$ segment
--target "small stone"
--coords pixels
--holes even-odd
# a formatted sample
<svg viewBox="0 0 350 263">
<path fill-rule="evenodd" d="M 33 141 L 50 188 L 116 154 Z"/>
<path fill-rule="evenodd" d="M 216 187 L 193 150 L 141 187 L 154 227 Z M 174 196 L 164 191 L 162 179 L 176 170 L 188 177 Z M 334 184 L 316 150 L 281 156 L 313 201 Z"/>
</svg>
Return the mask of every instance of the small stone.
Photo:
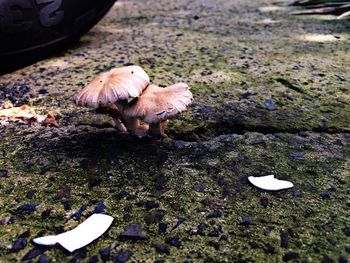
<svg viewBox="0 0 350 263">
<path fill-rule="evenodd" d="M 214 229 L 214 230 L 208 233 L 208 236 L 213 237 L 219 237 L 220 235 L 220 231 L 218 229 Z"/>
<path fill-rule="evenodd" d="M 50 263 L 50 261 L 49 257 L 45 255 L 41 255 L 38 260 L 37 263 Z"/>
<path fill-rule="evenodd" d="M 38 205 L 36 204 L 24 204 L 20 206 L 16 209 L 18 210 L 28 212 L 35 212 L 37 209 Z"/>
<path fill-rule="evenodd" d="M 73 263 L 78 263 L 82 261 L 86 256 L 86 252 L 82 251 L 84 252 L 80 252 L 79 254 L 79 252 L 72 258 L 70 262 Z"/>
<path fill-rule="evenodd" d="M 340 256 L 338 260 L 339 263 L 348 263 L 348 261 L 346 257 L 344 256 Z"/>
<path fill-rule="evenodd" d="M 106 207 L 103 200 L 101 200 L 97 205 L 94 210 L 94 213 L 104 213 L 106 208 Z"/>
<path fill-rule="evenodd" d="M 293 260 L 295 260 L 299 258 L 299 254 L 295 252 L 289 251 L 291 252 L 287 252 L 283 257 L 283 261 L 287 262 Z"/>
<path fill-rule="evenodd" d="M 348 237 L 350 237 L 350 228 L 349 227 L 345 227 L 344 229 L 343 227 L 343 233 Z"/>
<path fill-rule="evenodd" d="M 144 219 L 146 223 L 146 224 L 151 225 L 149 224 L 159 223 L 163 218 L 165 214 L 165 212 L 161 210 L 156 210 L 158 211 L 152 211 L 147 214 Z"/>
<path fill-rule="evenodd" d="M 162 222 L 160 222 L 158 228 L 158 233 L 161 234 L 165 234 L 167 230 L 168 225 L 166 223 Z"/>
<path fill-rule="evenodd" d="M 14 244 L 12 246 L 11 250 L 12 252 L 16 252 L 26 247 L 27 243 L 27 242 L 26 238 L 22 237 L 20 238 L 14 242 Z"/>
<path fill-rule="evenodd" d="M 37 191 L 33 189 L 31 190 L 29 190 L 26 194 L 26 198 L 31 199 L 32 199 Z"/>
<path fill-rule="evenodd" d="M 254 225 L 257 223 L 253 222 L 253 221 L 250 217 L 246 216 L 242 216 L 240 222 L 241 225 Z"/>
<path fill-rule="evenodd" d="M 0 225 L 3 225 L 10 224 L 14 223 L 14 218 L 12 217 L 7 217 L 3 218 L 0 218 Z"/>
<path fill-rule="evenodd" d="M 8 171 L 4 169 L 0 169 L 0 177 L 9 177 L 8 172 Z"/>
<path fill-rule="evenodd" d="M 87 205 L 83 205 L 82 207 L 81 205 L 81 208 L 71 215 L 69 218 L 70 219 L 78 220 L 82 214 L 88 207 Z"/>
<path fill-rule="evenodd" d="M 141 228 L 139 224 L 131 224 L 124 228 L 124 229 L 120 235 L 121 238 L 132 240 L 139 239 L 145 239 L 145 237 L 143 233 L 142 232 Z"/>
<path fill-rule="evenodd" d="M 205 191 L 205 187 L 201 184 L 199 183 L 195 183 L 194 185 L 194 189 L 196 192 L 200 192 L 201 193 Z"/>
<path fill-rule="evenodd" d="M 219 240 L 220 241 L 228 241 L 228 236 L 226 235 L 222 235 Z"/>
<path fill-rule="evenodd" d="M 322 192 L 320 195 L 322 199 L 330 199 L 331 197 L 331 193 L 329 192 Z"/>
<path fill-rule="evenodd" d="M 267 197 L 261 197 L 260 199 L 260 203 L 265 209 L 267 207 L 269 202 Z"/>
<path fill-rule="evenodd" d="M 268 244 L 265 245 L 263 249 L 264 249 L 265 252 L 271 254 L 275 253 L 275 249 L 272 245 L 268 243 Z"/>
<path fill-rule="evenodd" d="M 123 250 L 123 249 L 119 251 L 118 254 L 114 257 L 113 262 L 116 263 L 124 263 L 128 261 L 131 257 L 133 254 L 132 252 L 128 250 Z"/>
<path fill-rule="evenodd" d="M 51 208 L 47 208 L 49 209 L 44 210 L 41 215 L 41 218 L 45 219 L 45 218 L 49 217 L 53 209 Z"/>
<path fill-rule="evenodd" d="M 22 261 L 24 261 L 31 260 L 31 259 L 36 257 L 42 254 L 44 251 L 38 248 L 34 248 L 28 252 L 22 259 Z"/>
<path fill-rule="evenodd" d="M 37 92 L 42 95 L 47 94 L 48 94 L 48 91 L 45 89 L 41 89 Z"/>
<path fill-rule="evenodd" d="M 64 210 L 67 211 L 71 210 L 72 208 L 73 202 L 70 198 L 69 200 L 66 200 L 62 202 L 63 206 L 64 206 Z"/>
<path fill-rule="evenodd" d="M 87 262 L 90 263 L 98 263 L 99 261 L 99 259 L 97 255 L 94 255 L 90 257 Z"/>
<path fill-rule="evenodd" d="M 171 230 L 172 231 L 173 231 L 179 227 L 184 221 L 185 223 L 185 218 L 181 217 L 178 217 L 177 220 L 176 224 L 175 224 Z"/>
<path fill-rule="evenodd" d="M 324 255 L 322 260 L 321 263 L 333 263 L 334 262 L 333 259 L 326 255 Z"/>
<path fill-rule="evenodd" d="M 265 103 L 266 107 L 269 111 L 273 111 L 277 109 L 277 107 L 272 100 L 273 99 L 265 99 Z"/>
<path fill-rule="evenodd" d="M 350 246 L 349 246 L 345 248 L 345 251 L 350 254 Z"/>
<path fill-rule="evenodd" d="M 206 235 L 205 234 L 205 231 L 208 225 L 203 223 L 202 223 L 198 225 L 197 228 L 197 234 L 201 235 L 202 236 Z"/>
<path fill-rule="evenodd" d="M 110 256 L 111 248 L 109 245 L 108 247 L 100 249 L 99 252 L 103 261 L 107 261 L 108 260 Z"/>
<path fill-rule="evenodd" d="M 288 155 L 291 157 L 295 159 L 302 159 L 304 157 L 305 153 L 303 152 L 292 152 Z"/>
<path fill-rule="evenodd" d="M 301 197 L 302 195 L 302 193 L 300 191 L 296 190 L 292 192 L 292 195 L 295 197 Z"/>
<path fill-rule="evenodd" d="M 146 201 L 144 206 L 147 210 L 151 210 L 152 209 L 157 208 L 159 207 L 159 203 L 152 200 L 148 201 Z"/>
<path fill-rule="evenodd" d="M 208 215 L 207 218 L 218 218 L 222 216 L 222 215 L 221 211 L 217 209 L 218 210 L 214 210 L 214 212 Z"/>
<path fill-rule="evenodd" d="M 224 184 L 226 183 L 224 178 L 218 178 L 217 180 L 217 184 L 220 186 L 226 185 Z"/>
<path fill-rule="evenodd" d="M 155 247 L 155 249 L 158 253 L 165 254 L 169 255 L 170 254 L 170 250 L 168 246 L 165 244 L 157 244 Z"/>
<path fill-rule="evenodd" d="M 166 239 L 166 243 L 177 248 L 180 248 L 181 247 L 181 243 L 178 238 L 171 237 Z"/>
<path fill-rule="evenodd" d="M 286 231 L 282 231 L 280 234 L 280 246 L 283 248 L 288 248 L 288 241 L 289 233 Z"/>
</svg>

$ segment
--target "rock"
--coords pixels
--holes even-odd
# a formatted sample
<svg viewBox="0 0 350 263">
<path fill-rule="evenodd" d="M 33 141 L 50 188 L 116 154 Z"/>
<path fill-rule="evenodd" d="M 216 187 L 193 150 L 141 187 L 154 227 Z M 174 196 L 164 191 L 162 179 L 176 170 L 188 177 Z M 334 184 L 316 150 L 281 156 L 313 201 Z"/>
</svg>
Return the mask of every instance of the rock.
<svg viewBox="0 0 350 263">
<path fill-rule="evenodd" d="M 166 254 L 168 255 L 170 254 L 170 250 L 168 246 L 165 244 L 157 244 L 156 246 L 155 244 L 155 249 L 158 253 L 162 254 Z"/>
<path fill-rule="evenodd" d="M 282 260 L 283 258 L 283 261 L 287 262 L 293 260 L 295 260 L 299 258 L 299 254 L 295 252 L 288 252 L 283 256 Z"/>
<path fill-rule="evenodd" d="M 45 255 L 41 255 L 38 260 L 37 263 L 50 263 L 50 261 L 49 257 Z"/>
<path fill-rule="evenodd" d="M 265 244 L 265 247 L 264 245 L 263 249 L 266 253 L 271 254 L 275 253 L 275 249 L 272 245 L 268 243 L 269 244 Z"/>
<path fill-rule="evenodd" d="M 219 230 L 215 228 L 215 229 L 208 233 L 208 236 L 213 237 L 219 237 L 220 235 L 220 231 Z"/>
<path fill-rule="evenodd" d="M 105 203 L 104 205 L 104 200 L 101 200 L 97 205 L 94 210 L 94 213 L 104 213 L 106 208 Z"/>
<path fill-rule="evenodd" d="M 240 220 L 240 224 L 242 225 L 246 225 L 246 226 L 250 225 L 254 225 L 257 223 L 253 222 L 253 221 L 250 217 L 246 216 L 242 216 Z"/>
<path fill-rule="evenodd" d="M 90 263 L 98 263 L 99 261 L 99 259 L 97 255 L 94 255 L 90 257 L 87 262 Z"/>
<path fill-rule="evenodd" d="M 282 231 L 280 234 L 280 246 L 283 248 L 288 248 L 288 241 L 289 233 L 286 231 Z"/>
<path fill-rule="evenodd" d="M 111 247 L 109 246 L 105 248 L 99 250 L 99 255 L 100 253 L 101 258 L 103 261 L 107 261 L 109 259 L 111 251 Z"/>
<path fill-rule="evenodd" d="M 194 189 L 196 192 L 200 192 L 201 193 L 205 191 L 205 188 L 203 184 L 197 182 L 197 183 L 194 184 Z"/>
<path fill-rule="evenodd" d="M 11 250 L 12 252 L 16 252 L 26 247 L 27 243 L 27 239 L 23 237 L 20 238 L 13 243 Z"/>
<path fill-rule="evenodd" d="M 81 208 L 72 214 L 69 218 L 69 219 L 78 220 L 82 214 L 88 207 L 87 205 L 83 205 L 82 207 L 81 205 Z"/>
<path fill-rule="evenodd" d="M 82 261 L 86 256 L 86 252 L 84 250 L 83 252 L 79 252 L 72 258 L 70 262 L 73 263 L 78 263 Z"/>
<path fill-rule="evenodd" d="M 166 239 L 166 243 L 177 248 L 180 248 L 181 246 L 181 242 L 178 238 L 172 237 L 170 237 Z"/>
<path fill-rule="evenodd" d="M 24 204 L 20 206 L 16 209 L 18 210 L 28 212 L 35 212 L 37 209 L 38 205 L 36 204 Z"/>
<path fill-rule="evenodd" d="M 14 217 L 6 217 L 4 218 L 0 218 L 0 225 L 3 225 L 10 224 L 14 223 Z"/>
<path fill-rule="evenodd" d="M 208 226 L 207 224 L 202 223 L 198 225 L 197 228 L 197 234 L 202 235 L 200 236 L 204 236 L 205 235 L 205 231 Z"/>
<path fill-rule="evenodd" d="M 34 248 L 31 250 L 26 254 L 24 256 L 22 259 L 22 261 L 30 260 L 40 255 L 44 252 L 42 249 L 36 248 Z"/>
<path fill-rule="evenodd" d="M 150 201 L 146 201 L 144 205 L 144 206 L 147 210 L 151 210 L 152 209 L 157 208 L 159 207 L 159 203 L 152 200 L 148 200 Z"/>
<path fill-rule="evenodd" d="M 222 215 L 221 211 L 217 209 L 218 210 L 214 210 L 214 212 L 208 215 L 207 218 L 218 218 L 222 216 Z"/>
<path fill-rule="evenodd" d="M 273 103 L 272 99 L 265 99 L 265 103 L 266 107 L 269 111 L 273 111 L 277 109 L 277 106 Z"/>
<path fill-rule="evenodd" d="M 322 199 L 330 199 L 331 197 L 331 193 L 329 192 L 322 192 L 320 195 Z"/>
<path fill-rule="evenodd" d="M 147 214 L 144 219 L 147 225 L 153 224 L 155 223 L 159 223 L 163 218 L 165 214 L 165 212 L 161 210 L 156 210 L 158 211 L 152 211 Z"/>
<path fill-rule="evenodd" d="M 115 263 L 124 263 L 128 261 L 130 259 L 133 254 L 130 250 L 120 250 L 114 258 L 113 261 Z"/>
<path fill-rule="evenodd" d="M 165 234 L 167 230 L 168 225 L 166 223 L 162 222 L 160 222 L 158 228 L 158 233 L 161 234 Z"/>
<path fill-rule="evenodd" d="M 33 189 L 31 190 L 29 190 L 26 194 L 26 198 L 31 199 L 32 199 L 37 191 Z"/>
<path fill-rule="evenodd" d="M 185 218 L 181 217 L 178 217 L 177 220 L 176 224 L 175 224 L 171 230 L 172 231 L 173 231 L 179 227 L 184 221 L 185 223 Z"/>
<path fill-rule="evenodd" d="M 2 177 L 6 178 L 4 177 L 9 177 L 8 171 L 4 169 L 0 169 L 0 179 Z"/>
<path fill-rule="evenodd" d="M 139 224 L 131 224 L 127 226 L 126 226 L 120 235 L 121 238 L 131 240 L 140 240 L 145 239 L 145 235 L 142 232 L 141 228 Z"/>
</svg>

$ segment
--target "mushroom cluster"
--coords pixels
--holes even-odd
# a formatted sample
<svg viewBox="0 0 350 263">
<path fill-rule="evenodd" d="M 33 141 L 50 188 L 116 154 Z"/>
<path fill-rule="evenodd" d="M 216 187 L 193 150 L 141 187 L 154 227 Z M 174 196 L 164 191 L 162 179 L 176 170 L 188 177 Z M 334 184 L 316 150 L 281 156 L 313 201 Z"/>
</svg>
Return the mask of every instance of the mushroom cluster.
<svg viewBox="0 0 350 263">
<path fill-rule="evenodd" d="M 166 122 L 177 114 L 185 110 L 191 102 L 193 98 L 192 94 L 187 84 L 183 83 L 179 83 L 163 88 L 150 83 L 149 75 L 139 66 L 128 66 L 110 70 L 99 75 L 89 84 L 79 92 L 75 96 L 74 100 L 77 105 L 92 107 L 96 109 L 104 108 L 108 109 L 109 114 L 113 119 L 118 130 L 124 133 L 130 133 L 142 137 L 146 136 L 157 137 L 167 137 L 164 131 Z M 142 120 L 145 124 L 141 123 Z"/>
</svg>

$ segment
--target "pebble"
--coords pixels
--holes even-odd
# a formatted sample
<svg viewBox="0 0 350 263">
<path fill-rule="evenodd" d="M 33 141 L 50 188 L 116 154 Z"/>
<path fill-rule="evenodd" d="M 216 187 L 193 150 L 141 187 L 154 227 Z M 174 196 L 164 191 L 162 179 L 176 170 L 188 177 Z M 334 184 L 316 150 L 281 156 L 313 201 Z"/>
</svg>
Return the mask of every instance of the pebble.
<svg viewBox="0 0 350 263">
<path fill-rule="evenodd" d="M 349 227 L 345 227 L 344 229 L 343 227 L 343 233 L 346 235 L 344 236 L 350 237 L 350 228 Z"/>
<path fill-rule="evenodd" d="M 79 252 L 72 258 L 70 262 L 73 263 L 78 263 L 82 261 L 86 256 L 86 252 L 84 250 L 83 252 Z"/>
<path fill-rule="evenodd" d="M 90 263 L 98 263 L 99 261 L 99 259 L 97 255 L 94 255 L 90 257 L 87 262 Z"/>
<path fill-rule="evenodd" d="M 219 237 L 220 235 L 220 231 L 219 230 L 215 228 L 215 229 L 208 233 L 208 236 L 213 237 Z"/>
<path fill-rule="evenodd" d="M 36 204 L 24 204 L 22 205 L 17 208 L 17 210 L 29 212 L 35 212 L 37 209 L 38 205 Z"/>
<path fill-rule="evenodd" d="M 128 261 L 130 259 L 133 254 L 130 250 L 120 250 L 114 258 L 113 261 L 115 263 L 124 263 Z"/>
<path fill-rule="evenodd" d="M 145 239 L 145 235 L 142 232 L 141 228 L 139 224 L 128 224 L 130 225 L 126 226 L 120 235 L 121 238 L 132 240 L 139 239 Z"/>
<path fill-rule="evenodd" d="M 22 261 L 31 260 L 31 259 L 36 257 L 42 254 L 44 251 L 38 248 L 34 248 L 28 252 L 22 259 Z"/>
<path fill-rule="evenodd" d="M 331 193 L 329 192 L 322 192 L 320 195 L 322 199 L 330 199 L 331 197 Z"/>
<path fill-rule="evenodd" d="M 0 169 L 0 177 L 9 177 L 8 171 L 4 169 Z"/>
<path fill-rule="evenodd" d="M 41 255 L 38 260 L 37 263 L 49 263 L 50 261 L 49 257 L 45 255 Z"/>
<path fill-rule="evenodd" d="M 81 208 L 70 216 L 69 219 L 71 219 L 78 220 L 82 214 L 88 207 L 87 205 L 83 205 L 82 207 L 81 205 Z"/>
<path fill-rule="evenodd" d="M 199 183 L 195 183 L 194 185 L 194 189 L 196 192 L 200 192 L 201 193 L 205 191 L 205 188 L 203 184 Z"/>
<path fill-rule="evenodd" d="M 284 255 L 282 259 L 283 259 L 283 261 L 287 262 L 293 260 L 295 260 L 299 258 L 299 254 L 295 252 L 289 251 L 291 252 L 288 252 Z"/>
<path fill-rule="evenodd" d="M 167 230 L 168 225 L 166 223 L 162 222 L 160 222 L 158 226 L 158 233 L 161 234 L 165 234 Z"/>
<path fill-rule="evenodd" d="M 171 230 L 172 231 L 173 231 L 178 228 L 181 224 L 185 222 L 185 218 L 181 217 L 178 217 L 177 220 L 176 224 L 175 224 Z"/>
<path fill-rule="evenodd" d="M 207 218 L 218 218 L 222 216 L 222 215 L 221 211 L 217 209 L 218 210 L 214 210 L 214 212 L 208 215 Z"/>
<path fill-rule="evenodd" d="M 288 248 L 288 241 L 289 233 L 286 231 L 282 231 L 280 234 L 280 246 L 283 248 Z"/>
<path fill-rule="evenodd" d="M 267 243 L 267 245 L 266 243 L 263 249 L 266 253 L 271 254 L 275 253 L 275 249 L 271 244 Z"/>
<path fill-rule="evenodd" d="M 26 194 L 26 198 L 31 199 L 33 198 L 37 191 L 33 189 L 31 190 L 29 190 Z"/>
<path fill-rule="evenodd" d="M 257 223 L 253 222 L 253 221 L 250 217 L 246 216 L 242 216 L 240 220 L 240 224 L 243 225 L 254 225 Z"/>
<path fill-rule="evenodd" d="M 165 254 L 169 255 L 170 254 L 170 250 L 168 246 L 169 245 L 163 244 L 157 244 L 156 246 L 155 244 L 155 249 L 158 253 Z"/>
<path fill-rule="evenodd" d="M 27 243 L 28 243 L 26 238 L 22 237 L 20 238 L 13 243 L 11 250 L 12 252 L 16 252 L 26 247 Z"/>
<path fill-rule="evenodd" d="M 166 243 L 177 248 L 180 248 L 181 246 L 181 242 L 178 238 L 172 237 L 170 237 L 166 239 Z"/>
<path fill-rule="evenodd" d="M 202 236 L 206 235 L 205 234 L 205 230 L 207 229 L 208 225 L 203 223 L 202 223 L 198 225 L 197 228 L 197 234 L 201 235 Z"/>
<path fill-rule="evenodd" d="M 99 252 L 100 255 L 103 261 L 107 261 L 109 259 L 111 251 L 111 247 L 109 245 L 108 247 L 100 249 Z"/>
<path fill-rule="evenodd" d="M 104 213 L 106 208 L 105 203 L 104 205 L 104 200 L 101 200 L 101 202 L 100 200 L 94 210 L 94 213 Z"/>
<path fill-rule="evenodd" d="M 265 99 L 265 103 L 266 107 L 269 111 L 273 111 L 277 109 L 277 107 L 272 100 L 273 99 Z"/>
</svg>

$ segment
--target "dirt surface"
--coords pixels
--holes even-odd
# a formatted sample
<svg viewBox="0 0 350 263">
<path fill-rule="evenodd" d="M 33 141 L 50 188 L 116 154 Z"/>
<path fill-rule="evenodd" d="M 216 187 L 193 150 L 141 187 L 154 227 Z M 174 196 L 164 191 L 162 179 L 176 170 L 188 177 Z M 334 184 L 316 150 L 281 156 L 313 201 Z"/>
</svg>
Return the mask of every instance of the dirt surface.
<svg viewBox="0 0 350 263">
<path fill-rule="evenodd" d="M 332 16 L 312 17 L 293 17 L 288 14 L 291 8 L 274 6 L 272 0 L 248 1 L 244 0 L 226 1 L 147 0 L 143 1 L 118 1 L 105 18 L 69 50 L 16 72 L 0 77 L 0 102 L 7 98 L 16 105 L 29 104 L 39 113 L 54 112 L 60 127 L 47 127 L 36 124 L 28 125 L 14 121 L 0 123 L 0 261 L 67 262 L 95 262 L 104 260 L 118 262 L 330 262 L 346 262 L 350 257 L 350 85 L 350 24 L 349 20 L 335 20 Z M 77 108 L 72 101 L 74 94 L 101 72 L 130 63 L 144 67 L 155 84 L 165 86 L 181 81 L 189 84 L 194 95 L 194 102 L 188 111 L 170 122 L 166 130 L 170 138 L 163 140 L 142 139 L 118 133 L 109 117 L 87 108 Z M 115 217 L 111 229 L 94 243 L 71 254 L 59 247 L 45 248 L 36 246 L 31 242 L 35 236 L 55 234 L 72 229 L 94 212 L 103 212 Z M 249 175 L 260 176 L 269 174 L 294 182 L 294 189 L 271 193 L 256 189 L 246 180 Z"/>
</svg>

